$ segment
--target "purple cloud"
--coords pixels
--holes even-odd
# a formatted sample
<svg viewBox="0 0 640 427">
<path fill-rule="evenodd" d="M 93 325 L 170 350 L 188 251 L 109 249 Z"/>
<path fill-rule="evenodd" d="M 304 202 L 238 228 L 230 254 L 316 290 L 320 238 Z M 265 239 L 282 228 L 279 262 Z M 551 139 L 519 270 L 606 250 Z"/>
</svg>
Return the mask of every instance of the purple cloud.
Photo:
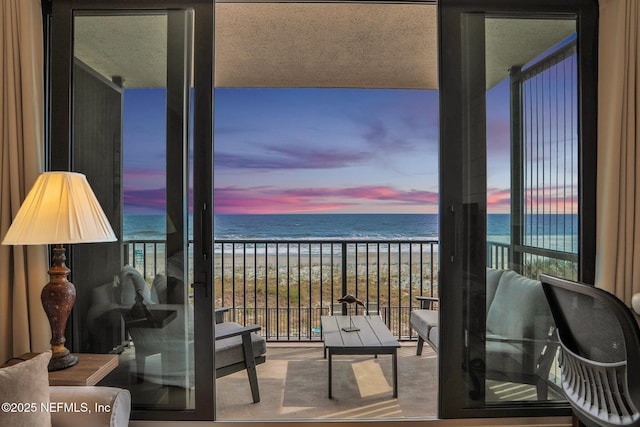
<svg viewBox="0 0 640 427">
<path fill-rule="evenodd" d="M 164 188 L 147 189 L 139 190 L 124 188 L 123 191 L 123 202 L 126 208 L 127 213 L 149 213 L 149 211 L 158 212 L 164 212 L 166 209 L 166 189 Z"/>
<path fill-rule="evenodd" d="M 301 147 L 269 146 L 268 150 L 276 156 L 265 155 L 216 152 L 214 156 L 214 165 L 218 167 L 238 169 L 258 169 L 267 170 L 274 169 L 278 170 L 307 169 L 330 169 L 346 167 L 372 157 L 371 153 L 365 152 L 353 152 L 333 150 L 320 151 L 320 150 Z"/>
<path fill-rule="evenodd" d="M 400 151 L 404 152 L 409 151 L 413 151 L 415 148 L 407 139 L 393 134 L 381 120 L 376 119 L 365 124 L 366 127 L 362 135 L 365 141 L 367 142 L 376 149 L 383 150 L 390 150 L 386 153 Z"/>
</svg>

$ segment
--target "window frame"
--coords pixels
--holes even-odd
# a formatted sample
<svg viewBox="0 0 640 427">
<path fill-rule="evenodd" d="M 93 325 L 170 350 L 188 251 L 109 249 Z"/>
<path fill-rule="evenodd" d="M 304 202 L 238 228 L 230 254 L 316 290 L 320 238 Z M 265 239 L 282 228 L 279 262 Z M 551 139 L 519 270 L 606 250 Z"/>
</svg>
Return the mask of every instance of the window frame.
<svg viewBox="0 0 640 427">
<path fill-rule="evenodd" d="M 440 342 L 439 359 L 440 363 L 438 410 L 440 418 L 547 416 L 569 415 L 570 411 L 568 403 L 523 403 L 519 405 L 486 405 L 472 408 L 464 407 L 461 392 L 467 389 L 462 373 L 464 345 L 464 326 L 461 314 L 465 308 L 462 272 L 462 256 L 449 257 L 465 244 L 459 231 L 463 229 L 461 202 L 463 179 L 458 166 L 450 167 L 456 160 L 462 158 L 464 136 L 460 124 L 463 108 L 463 92 L 460 86 L 462 63 L 461 15 L 471 13 L 503 17 L 528 15 L 526 17 L 572 16 L 576 19 L 578 43 L 578 65 L 579 85 L 578 90 L 579 120 L 578 179 L 579 215 L 578 235 L 579 243 L 579 281 L 593 284 L 595 277 L 595 182 L 597 135 L 597 40 L 598 6 L 596 0 L 521 0 L 516 2 L 508 0 L 440 0 L 438 13 L 440 117 L 440 253 L 445 255 L 440 257 L 440 336 L 449 338 Z"/>
<path fill-rule="evenodd" d="M 197 348 L 194 352 L 196 374 L 195 410 L 132 410 L 131 420 L 214 420 L 215 408 L 211 403 L 215 398 L 215 376 L 213 368 L 213 339 L 199 339 L 195 337 L 213 337 L 213 303 L 212 288 L 213 266 L 208 248 L 213 246 L 213 216 L 211 207 L 213 196 L 213 97 L 214 1 L 207 0 L 43 0 L 43 12 L 46 26 L 48 22 L 51 30 L 45 33 L 46 58 L 44 63 L 48 65 L 47 82 L 49 105 L 48 109 L 47 170 L 73 170 L 72 128 L 73 66 L 73 19 L 76 11 L 96 13 L 129 13 L 192 9 L 194 13 L 193 132 L 193 155 L 198 161 L 193 164 L 194 247 L 194 295 L 194 344 Z M 69 334 L 70 340 L 72 346 L 74 334 Z"/>
</svg>

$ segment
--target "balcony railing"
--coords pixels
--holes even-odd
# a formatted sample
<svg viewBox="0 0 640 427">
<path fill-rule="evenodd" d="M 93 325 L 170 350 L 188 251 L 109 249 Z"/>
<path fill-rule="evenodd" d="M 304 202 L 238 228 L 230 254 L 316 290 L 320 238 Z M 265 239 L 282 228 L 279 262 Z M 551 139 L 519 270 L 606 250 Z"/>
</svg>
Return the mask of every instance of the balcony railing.
<svg viewBox="0 0 640 427">
<path fill-rule="evenodd" d="M 370 314 L 380 315 L 394 334 L 402 339 L 412 339 L 414 334 L 409 327 L 409 313 L 416 305 L 415 295 L 437 296 L 437 240 L 376 241 L 372 240 L 348 240 L 336 241 L 314 240 L 254 240 L 250 241 L 216 240 L 214 250 L 216 254 L 214 261 L 216 306 L 231 307 L 230 318 L 241 323 L 256 323 L 262 326 L 264 335 L 271 340 L 319 340 L 320 316 L 327 313 L 362 314 L 362 307 L 344 307 L 336 302 L 343 295 L 352 294 L 364 302 Z"/>
<path fill-rule="evenodd" d="M 409 326 L 410 312 L 418 306 L 416 296 L 438 296 L 438 241 L 434 240 L 245 240 L 216 240 L 214 244 L 214 282 L 217 307 L 228 307 L 227 319 L 244 324 L 259 324 L 266 339 L 274 341 L 320 341 L 320 316 L 328 314 L 363 314 L 362 307 L 348 307 L 337 303 L 337 299 L 349 293 L 363 301 L 371 315 L 379 315 L 398 339 L 409 340 L 417 338 Z M 522 247 L 517 248 L 523 260 L 523 273 L 532 278 L 543 272 L 574 278 L 577 271 L 577 254 Z M 164 240 L 130 241 L 125 243 L 125 261 L 141 271 L 149 284 L 157 274 L 165 274 Z M 487 242 L 487 267 L 510 269 L 513 248 L 507 243 Z M 193 272 L 188 267 L 188 280 L 192 282 Z"/>
</svg>

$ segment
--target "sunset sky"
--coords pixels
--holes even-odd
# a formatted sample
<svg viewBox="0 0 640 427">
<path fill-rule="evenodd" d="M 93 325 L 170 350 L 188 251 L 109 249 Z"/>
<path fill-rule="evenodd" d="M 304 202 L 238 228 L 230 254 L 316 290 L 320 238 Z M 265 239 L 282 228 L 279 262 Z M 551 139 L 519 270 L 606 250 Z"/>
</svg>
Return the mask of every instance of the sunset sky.
<svg viewBox="0 0 640 427">
<path fill-rule="evenodd" d="M 326 89 L 215 89 L 214 170 L 214 210 L 220 213 L 437 213 L 438 191 L 438 91 L 411 90 Z M 165 149 L 165 92 L 158 89 L 125 90 L 124 103 L 124 129 L 125 213 L 158 213 L 164 211 Z M 488 120 L 487 129 L 489 145 L 488 200 L 492 212 L 507 212 L 509 201 L 508 188 L 509 134 L 508 85 L 502 83 L 488 94 Z"/>
</svg>

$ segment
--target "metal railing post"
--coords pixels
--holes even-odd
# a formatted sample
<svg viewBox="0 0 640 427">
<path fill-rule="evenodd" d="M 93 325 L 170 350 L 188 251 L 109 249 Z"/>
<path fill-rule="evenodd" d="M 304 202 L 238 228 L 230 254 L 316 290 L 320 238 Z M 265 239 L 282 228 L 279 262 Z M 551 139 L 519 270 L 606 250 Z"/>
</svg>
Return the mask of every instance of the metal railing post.
<svg viewBox="0 0 640 427">
<path fill-rule="evenodd" d="M 341 255 L 342 281 L 342 296 L 347 295 L 347 243 L 343 241 L 341 245 L 342 251 Z M 346 304 L 342 304 L 342 315 L 347 315 L 347 308 Z"/>
</svg>

